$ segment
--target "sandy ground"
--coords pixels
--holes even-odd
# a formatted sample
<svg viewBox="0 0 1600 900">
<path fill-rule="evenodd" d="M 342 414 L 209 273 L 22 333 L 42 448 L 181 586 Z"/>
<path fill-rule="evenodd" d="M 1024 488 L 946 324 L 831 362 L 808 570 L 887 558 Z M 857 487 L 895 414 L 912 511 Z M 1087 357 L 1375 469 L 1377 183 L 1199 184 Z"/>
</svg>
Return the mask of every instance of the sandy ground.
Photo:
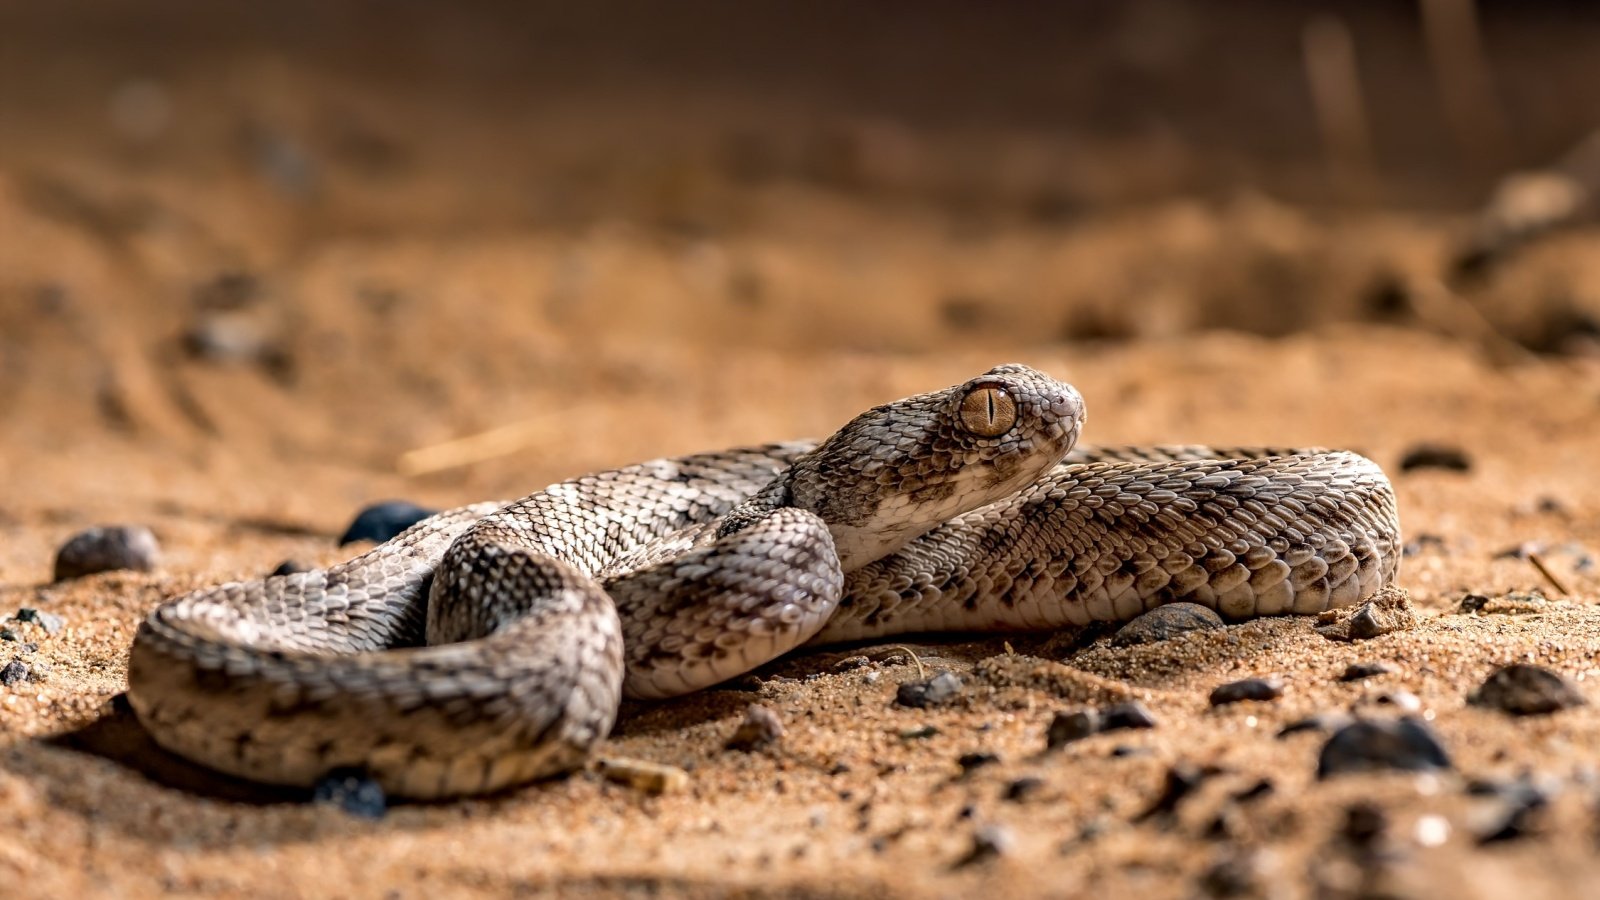
<svg viewBox="0 0 1600 900">
<path fill-rule="evenodd" d="M 375 824 L 329 809 L 252 797 L 153 762 L 111 700 L 123 687 L 126 646 L 139 617 L 163 597 L 190 586 L 265 572 L 284 557 L 334 561 L 333 536 L 360 501 L 400 494 L 448 503 L 480 494 L 447 484 L 411 483 L 353 466 L 266 462 L 242 451 L 189 460 L 124 445 L 41 455 L 8 444 L 2 609 L 33 605 L 65 616 L 69 626 L 53 638 L 30 633 L 51 675 L 0 698 L 6 745 L 0 788 L 8 823 L 0 863 L 36 896 L 175 892 L 358 896 L 567 892 L 874 894 L 969 893 L 990 882 L 1029 897 L 1118 889 L 1171 897 L 1193 893 L 1207 869 L 1229 859 L 1286 897 L 1309 880 L 1351 885 L 1351 855 L 1337 836 L 1347 807 L 1365 799 L 1389 811 L 1394 853 L 1383 874 L 1407 894 L 1578 896 L 1595 871 L 1594 759 L 1600 714 L 1586 708 L 1528 721 L 1465 706 L 1465 695 L 1498 663 L 1536 660 L 1586 685 L 1600 647 L 1596 573 L 1582 561 L 1600 541 L 1600 489 L 1582 473 L 1600 439 L 1600 372 L 1592 364 L 1550 362 L 1495 372 L 1462 347 L 1406 333 L 1361 328 L 1275 342 L 1226 336 L 1120 349 L 1048 348 L 1021 357 L 1075 381 L 1088 399 L 1094 440 L 1275 440 L 1356 446 L 1392 469 L 1407 446 L 1426 439 L 1465 449 L 1472 471 L 1396 474 L 1406 532 L 1421 544 L 1400 578 L 1423 618 L 1419 628 L 1352 645 L 1325 640 L 1302 618 L 1239 624 L 1214 637 L 1121 650 L 1028 638 L 916 645 L 925 664 L 963 672 L 969 686 L 950 709 L 908 710 L 891 704 L 898 684 L 918 675 L 900 656 L 839 672 L 834 664 L 856 651 L 804 654 L 775 666 L 755 694 L 728 690 L 629 710 L 605 752 L 669 763 L 690 770 L 689 789 L 657 799 L 586 775 L 485 801 L 398 808 Z M 696 355 L 657 358 L 664 395 L 650 403 L 719 410 L 714 426 L 693 412 L 644 427 L 666 452 L 742 437 L 803 434 L 875 401 L 955 379 L 994 360 L 993 353 L 803 358 L 737 353 L 712 366 Z M 1312 713 L 1349 708 L 1396 689 L 1414 693 L 1457 765 L 1451 775 L 1314 778 L 1319 734 L 1275 738 L 1281 725 Z M 162 570 L 48 585 L 53 548 L 78 528 L 107 520 L 150 524 L 167 550 Z M 1470 778 L 1512 778 L 1529 771 L 1562 786 L 1534 836 L 1482 849 L 1474 845 L 1504 804 L 1467 795 Z M 1103 735 L 1046 755 L 1043 734 L 1054 712 L 1124 698 L 1142 699 L 1161 721 L 1154 731 Z M 1171 821 L 1138 818 L 1160 793 L 1167 768 L 1183 762 L 1221 768 Z M 777 711 L 789 730 L 777 748 L 745 754 L 721 747 L 753 701 Z M 1288 682 L 1282 700 L 1211 709 L 1205 697 L 1216 684 L 1263 673 Z M 1463 594 L 1542 589 L 1549 601 L 1472 616 L 1454 612 Z M 538 484 L 582 467 L 527 451 L 491 482 Z M 1002 826 L 1015 843 L 1000 859 L 958 867 L 981 827 Z M 622 414 L 583 425 L 626 457 L 639 424 Z M 1559 597 L 1527 561 L 1497 555 L 1532 540 L 1571 594 Z M 1350 661 L 1391 661 L 1396 673 L 1349 685 L 1336 679 Z M 1044 784 L 1020 802 L 1004 799 L 1010 783 L 1031 776 Z M 1226 797 L 1264 779 L 1274 790 L 1247 804 Z M 958 758 L 978 751 L 1000 759 L 964 776 Z M 795 404 L 761 402 L 778 393 L 801 395 Z M 1211 822 L 1225 805 L 1228 823 L 1218 835 Z"/>
<path fill-rule="evenodd" d="M 1426 130 L 1415 37 L 1371 9 L 1351 19 L 1376 83 L 1375 123 L 1400 167 L 1389 188 L 1413 206 L 1331 208 L 1314 125 L 1297 86 L 1299 14 L 1196 18 L 1180 4 L 1133 4 L 1155 19 L 1092 16 L 1068 29 L 955 22 L 969 36 L 939 73 L 881 64 L 909 27 L 888 14 L 851 24 L 887 43 L 835 48 L 838 24 L 733 42 L 747 20 L 719 15 L 713 41 L 681 22 L 657 56 L 620 53 L 650 79 L 584 43 L 584 20 L 535 23 L 569 42 L 543 57 L 481 17 L 434 23 L 418 7 L 384 20 L 376 43 L 354 13 L 210 20 L 175 0 L 111 19 L 91 4 L 0 6 L 7 35 L 30 35 L 0 65 L 0 618 L 30 607 L 65 618 L 58 634 L 17 622 L 0 652 L 43 676 L 0 689 L 0 890 L 11 896 L 407 897 L 536 895 L 1055 896 L 1584 896 L 1600 871 L 1600 613 L 1600 363 L 1591 352 L 1600 299 L 1592 233 L 1554 237 L 1455 297 L 1438 281 L 1480 188 L 1445 190 L 1449 140 Z M 358 508 L 392 496 L 438 506 L 522 494 L 562 477 L 644 458 L 828 432 L 868 405 L 950 384 L 1012 359 L 1074 382 L 1088 401 L 1088 442 L 1332 445 L 1366 452 L 1393 475 L 1409 547 L 1399 580 L 1421 619 L 1415 627 L 1356 644 L 1327 640 L 1304 618 L 1248 622 L 1176 641 L 1119 650 L 1102 634 L 910 639 L 922 667 L 959 672 L 965 687 L 950 706 L 907 710 L 892 701 L 919 669 L 904 653 L 877 646 L 803 653 L 762 670 L 760 684 L 627 709 L 604 753 L 681 766 L 689 786 L 659 797 L 587 773 L 476 802 L 395 806 L 379 822 L 219 778 L 154 751 L 119 702 L 133 629 L 164 597 L 222 580 L 259 577 L 287 558 L 330 564 L 350 554 L 333 543 Z M 1352 710 L 1393 719 L 1408 692 L 1454 761 L 1448 772 L 1315 778 L 1323 733 L 1276 734 L 1306 715 Z M 1535 64 L 1588 72 L 1595 57 L 1558 15 L 1497 33 L 1496 52 L 1533 60 L 1503 83 L 1545 159 L 1578 128 L 1558 115 L 1600 80 L 1573 76 L 1567 104 Z M 164 549 L 160 568 L 51 583 L 54 551 L 80 529 L 113 522 L 150 526 Z M 1531 660 L 1570 677 L 1592 705 L 1521 720 L 1465 702 L 1492 669 Z M 1136 698 L 1159 725 L 1044 750 L 1055 713 Z M 1487 843 L 1512 801 L 1482 786 L 1526 777 L 1549 798 L 1517 838 Z M 778 745 L 748 753 L 723 747 L 751 703 L 771 708 L 787 728 Z M 411 450 L 500 429 L 480 460 L 419 473 Z M 1284 680 L 1281 699 L 1211 708 L 1212 687 L 1256 674 Z M 1406 451 L 1426 442 L 1461 449 L 1469 471 L 1400 470 Z M 1170 814 L 1151 814 L 1171 770 L 1210 773 Z M 1366 805 L 1381 809 L 1381 837 L 1364 845 L 1350 836 Z M 1338 679 L 1350 662 L 1388 662 L 1393 672 L 1351 684 Z M 984 67 L 997 46 L 1014 56 L 1021 86 Z M 804 47 L 825 46 L 837 70 L 818 76 Z M 1167 110 L 1141 119 L 1105 97 Z M 1458 611 L 1468 593 L 1491 598 L 1480 612 Z M 980 836 L 1005 846 L 971 859 Z M 944 33 L 919 18 L 918 41 Z"/>
</svg>

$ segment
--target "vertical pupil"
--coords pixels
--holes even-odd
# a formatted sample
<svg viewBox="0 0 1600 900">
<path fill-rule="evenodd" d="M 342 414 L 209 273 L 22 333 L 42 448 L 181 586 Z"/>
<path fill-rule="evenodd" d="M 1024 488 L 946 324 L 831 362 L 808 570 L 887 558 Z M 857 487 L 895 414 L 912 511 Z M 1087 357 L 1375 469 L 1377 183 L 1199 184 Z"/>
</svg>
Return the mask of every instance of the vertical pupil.
<svg viewBox="0 0 1600 900">
<path fill-rule="evenodd" d="M 991 389 L 985 391 L 985 398 L 987 402 L 987 410 L 989 422 L 992 423 L 995 421 L 995 391 Z"/>
</svg>

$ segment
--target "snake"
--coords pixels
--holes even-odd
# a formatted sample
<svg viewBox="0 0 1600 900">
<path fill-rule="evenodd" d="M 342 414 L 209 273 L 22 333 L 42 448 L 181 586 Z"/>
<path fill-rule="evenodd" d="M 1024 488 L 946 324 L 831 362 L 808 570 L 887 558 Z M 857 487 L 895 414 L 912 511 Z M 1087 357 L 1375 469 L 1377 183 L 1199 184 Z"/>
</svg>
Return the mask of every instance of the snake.
<svg viewBox="0 0 1600 900">
<path fill-rule="evenodd" d="M 623 698 L 660 700 L 714 687 L 794 650 L 929 632 L 1018 632 L 1126 621 L 1166 603 L 1184 601 L 1209 606 L 1228 619 L 1320 612 L 1367 599 L 1398 576 L 1400 536 L 1395 494 L 1381 467 L 1355 452 L 1309 448 L 1077 447 L 1086 407 L 1077 389 L 1031 367 L 1009 363 L 950 388 L 873 407 L 824 440 L 774 443 L 654 460 L 562 481 L 515 502 L 477 503 L 433 515 L 358 557 L 326 568 L 202 588 L 162 602 L 139 626 L 129 651 L 127 700 L 156 744 L 208 769 L 262 783 L 310 789 L 333 772 L 359 771 L 391 796 L 429 800 L 491 793 L 583 768 L 616 721 Z"/>
</svg>

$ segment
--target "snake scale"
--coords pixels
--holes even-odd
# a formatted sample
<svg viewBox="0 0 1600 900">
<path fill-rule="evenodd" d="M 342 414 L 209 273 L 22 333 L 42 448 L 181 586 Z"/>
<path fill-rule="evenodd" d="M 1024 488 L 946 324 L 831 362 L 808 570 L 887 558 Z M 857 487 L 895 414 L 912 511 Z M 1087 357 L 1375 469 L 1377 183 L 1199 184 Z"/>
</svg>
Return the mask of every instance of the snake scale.
<svg viewBox="0 0 1600 900">
<path fill-rule="evenodd" d="M 621 697 L 663 698 L 712 686 L 803 645 L 865 640 L 906 632 L 1030 630 L 1128 618 L 1180 599 L 1211 606 L 1229 618 L 1318 611 L 1363 600 L 1396 577 L 1400 529 L 1392 487 L 1376 464 L 1348 451 L 1185 448 L 1075 449 L 1085 409 L 1077 390 L 1029 367 L 1005 364 L 959 386 L 872 408 L 820 443 L 783 443 L 657 460 L 561 482 L 516 502 L 471 505 L 432 516 L 358 558 L 321 570 L 207 588 L 167 601 L 142 622 L 129 654 L 129 698 L 139 720 L 161 746 L 215 770 L 263 782 L 307 787 L 336 769 L 360 768 L 391 794 L 429 799 L 489 792 L 580 767 L 614 723 Z"/>
</svg>

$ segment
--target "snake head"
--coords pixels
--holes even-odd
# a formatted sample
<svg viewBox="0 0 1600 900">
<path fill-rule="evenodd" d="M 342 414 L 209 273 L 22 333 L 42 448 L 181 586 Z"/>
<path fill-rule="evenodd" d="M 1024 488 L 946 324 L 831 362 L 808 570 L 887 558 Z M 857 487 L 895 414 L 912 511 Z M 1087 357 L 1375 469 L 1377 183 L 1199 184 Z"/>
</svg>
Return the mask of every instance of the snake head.
<svg viewBox="0 0 1600 900">
<path fill-rule="evenodd" d="M 1074 445 L 1085 417 L 1083 399 L 1073 387 L 1020 363 L 998 366 L 973 379 L 941 391 L 910 397 L 867 410 L 798 461 L 788 474 L 789 504 L 815 512 L 829 525 L 845 572 L 888 554 L 945 521 L 1021 490 L 1059 462 Z"/>
</svg>

